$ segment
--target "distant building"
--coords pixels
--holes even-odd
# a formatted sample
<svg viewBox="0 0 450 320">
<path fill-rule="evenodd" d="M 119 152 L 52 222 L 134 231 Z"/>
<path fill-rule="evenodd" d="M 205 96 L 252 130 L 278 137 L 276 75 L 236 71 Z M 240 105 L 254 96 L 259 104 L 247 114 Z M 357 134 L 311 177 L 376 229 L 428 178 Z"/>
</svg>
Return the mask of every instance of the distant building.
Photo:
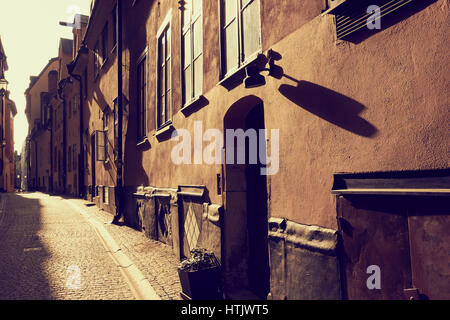
<svg viewBox="0 0 450 320">
<path fill-rule="evenodd" d="M 27 139 L 28 169 L 28 177 L 27 179 L 29 191 L 37 191 L 50 192 L 51 172 L 51 150 L 50 146 L 51 128 L 50 99 L 57 93 L 57 86 L 59 70 L 59 58 L 52 58 L 38 76 L 34 76 L 30 77 L 30 84 L 25 92 L 26 100 L 26 106 L 25 113 L 27 117 L 29 128 Z"/>
<path fill-rule="evenodd" d="M 14 165 L 15 162 L 14 157 L 14 118 L 17 113 L 16 105 L 9 97 L 9 91 L 5 88 L 0 88 L 0 177 L 0 190 L 6 192 L 14 192 L 14 178 L 15 174 Z M 7 59 L 0 37 L 0 80 L 3 84 L 7 84 L 5 77 L 5 73 L 8 69 Z"/>
<path fill-rule="evenodd" d="M 16 152 L 18 151 L 15 151 L 14 154 L 15 164 L 14 187 L 17 190 L 21 190 L 22 171 L 21 164 L 22 163 L 21 159 L 21 155 Z"/>
</svg>

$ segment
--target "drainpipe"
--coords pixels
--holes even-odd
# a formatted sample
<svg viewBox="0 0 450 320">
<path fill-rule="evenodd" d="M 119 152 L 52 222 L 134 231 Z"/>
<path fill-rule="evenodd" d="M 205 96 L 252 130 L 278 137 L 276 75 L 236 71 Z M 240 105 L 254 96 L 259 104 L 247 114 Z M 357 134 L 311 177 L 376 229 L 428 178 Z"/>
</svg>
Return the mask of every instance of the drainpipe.
<svg viewBox="0 0 450 320">
<path fill-rule="evenodd" d="M 122 188 L 123 184 L 122 144 L 123 106 L 123 89 L 122 66 L 122 49 L 123 45 L 122 40 L 122 18 L 121 14 L 122 10 L 122 0 L 117 0 L 116 12 L 117 20 L 116 30 L 117 38 L 117 53 L 118 67 L 117 71 L 118 81 L 118 100 L 117 98 L 118 128 L 117 165 L 117 176 L 115 197 L 116 205 L 116 214 L 114 218 L 113 223 L 117 223 L 123 214 L 122 210 L 123 192 Z"/>
</svg>

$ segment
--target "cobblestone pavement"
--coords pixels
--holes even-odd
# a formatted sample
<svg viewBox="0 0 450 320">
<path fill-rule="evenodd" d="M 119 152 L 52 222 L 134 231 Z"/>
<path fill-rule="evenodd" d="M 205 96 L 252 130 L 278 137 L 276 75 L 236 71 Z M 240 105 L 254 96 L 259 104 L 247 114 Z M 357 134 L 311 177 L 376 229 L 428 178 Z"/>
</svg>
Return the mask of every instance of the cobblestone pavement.
<svg viewBox="0 0 450 320">
<path fill-rule="evenodd" d="M 87 220 L 60 198 L 50 196 L 40 193 L 30 193 L 26 194 L 0 194 L 0 299 L 41 300 L 53 299 L 64 300 L 132 300 L 134 296 L 128 284 L 124 279 L 122 273 L 106 251 L 100 239 Z"/>
<path fill-rule="evenodd" d="M 171 247 L 160 242 L 149 239 L 143 233 L 126 226 L 118 226 L 111 223 L 114 215 L 101 210 L 87 201 L 80 199 L 68 199 L 73 203 L 81 207 L 93 218 L 102 223 L 111 236 L 112 236 L 122 250 L 133 262 L 147 278 L 150 284 L 162 300 L 181 300 L 180 294 L 181 290 L 177 268 L 179 261 L 173 252 Z"/>
</svg>

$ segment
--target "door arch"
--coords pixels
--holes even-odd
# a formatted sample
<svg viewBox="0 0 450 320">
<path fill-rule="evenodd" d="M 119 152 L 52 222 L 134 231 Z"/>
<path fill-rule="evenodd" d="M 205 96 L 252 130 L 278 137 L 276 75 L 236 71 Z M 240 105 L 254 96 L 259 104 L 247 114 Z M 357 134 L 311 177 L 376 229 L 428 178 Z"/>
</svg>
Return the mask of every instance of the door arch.
<svg viewBox="0 0 450 320">
<path fill-rule="evenodd" d="M 224 144 L 225 148 L 224 165 L 224 202 L 225 212 L 223 222 L 222 264 L 224 269 L 224 279 L 225 291 L 231 299 L 236 299 L 256 298 L 265 299 L 270 290 L 270 278 L 268 248 L 268 210 L 267 181 L 266 176 L 261 175 L 262 162 L 259 155 L 266 155 L 266 138 L 259 139 L 259 135 L 264 133 L 265 126 L 264 117 L 264 108 L 262 100 L 255 96 L 247 96 L 234 103 L 228 110 L 224 118 Z M 248 135 L 245 139 L 245 148 L 238 149 L 237 137 L 228 134 L 227 130 L 237 132 L 240 128 Z M 238 163 L 238 153 L 245 150 L 245 163 Z M 231 144 L 229 139 L 235 139 Z"/>
</svg>

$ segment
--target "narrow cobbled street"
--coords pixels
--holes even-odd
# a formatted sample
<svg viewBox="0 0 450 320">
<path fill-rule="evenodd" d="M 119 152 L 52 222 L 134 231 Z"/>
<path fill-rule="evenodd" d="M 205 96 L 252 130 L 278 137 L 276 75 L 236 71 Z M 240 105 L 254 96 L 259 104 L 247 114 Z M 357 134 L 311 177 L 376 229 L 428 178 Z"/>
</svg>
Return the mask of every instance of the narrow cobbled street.
<svg viewBox="0 0 450 320">
<path fill-rule="evenodd" d="M 145 298 L 166 300 L 179 299 L 180 286 L 176 269 L 177 260 L 170 248 L 161 243 L 148 239 L 140 232 L 125 226 L 110 225 L 112 216 L 91 205 L 86 201 L 77 199 L 65 199 L 40 193 L 25 193 L 21 194 L 0 194 L 0 299 L 27 299 L 37 300 L 48 299 L 69 300 L 79 299 L 112 300 L 129 300 Z M 142 296 L 142 292 L 150 292 L 150 295 Z M 146 284 L 142 290 L 141 280 Z M 111 251 L 111 242 L 116 247 Z M 121 258 L 117 260 L 117 253 Z"/>
</svg>

